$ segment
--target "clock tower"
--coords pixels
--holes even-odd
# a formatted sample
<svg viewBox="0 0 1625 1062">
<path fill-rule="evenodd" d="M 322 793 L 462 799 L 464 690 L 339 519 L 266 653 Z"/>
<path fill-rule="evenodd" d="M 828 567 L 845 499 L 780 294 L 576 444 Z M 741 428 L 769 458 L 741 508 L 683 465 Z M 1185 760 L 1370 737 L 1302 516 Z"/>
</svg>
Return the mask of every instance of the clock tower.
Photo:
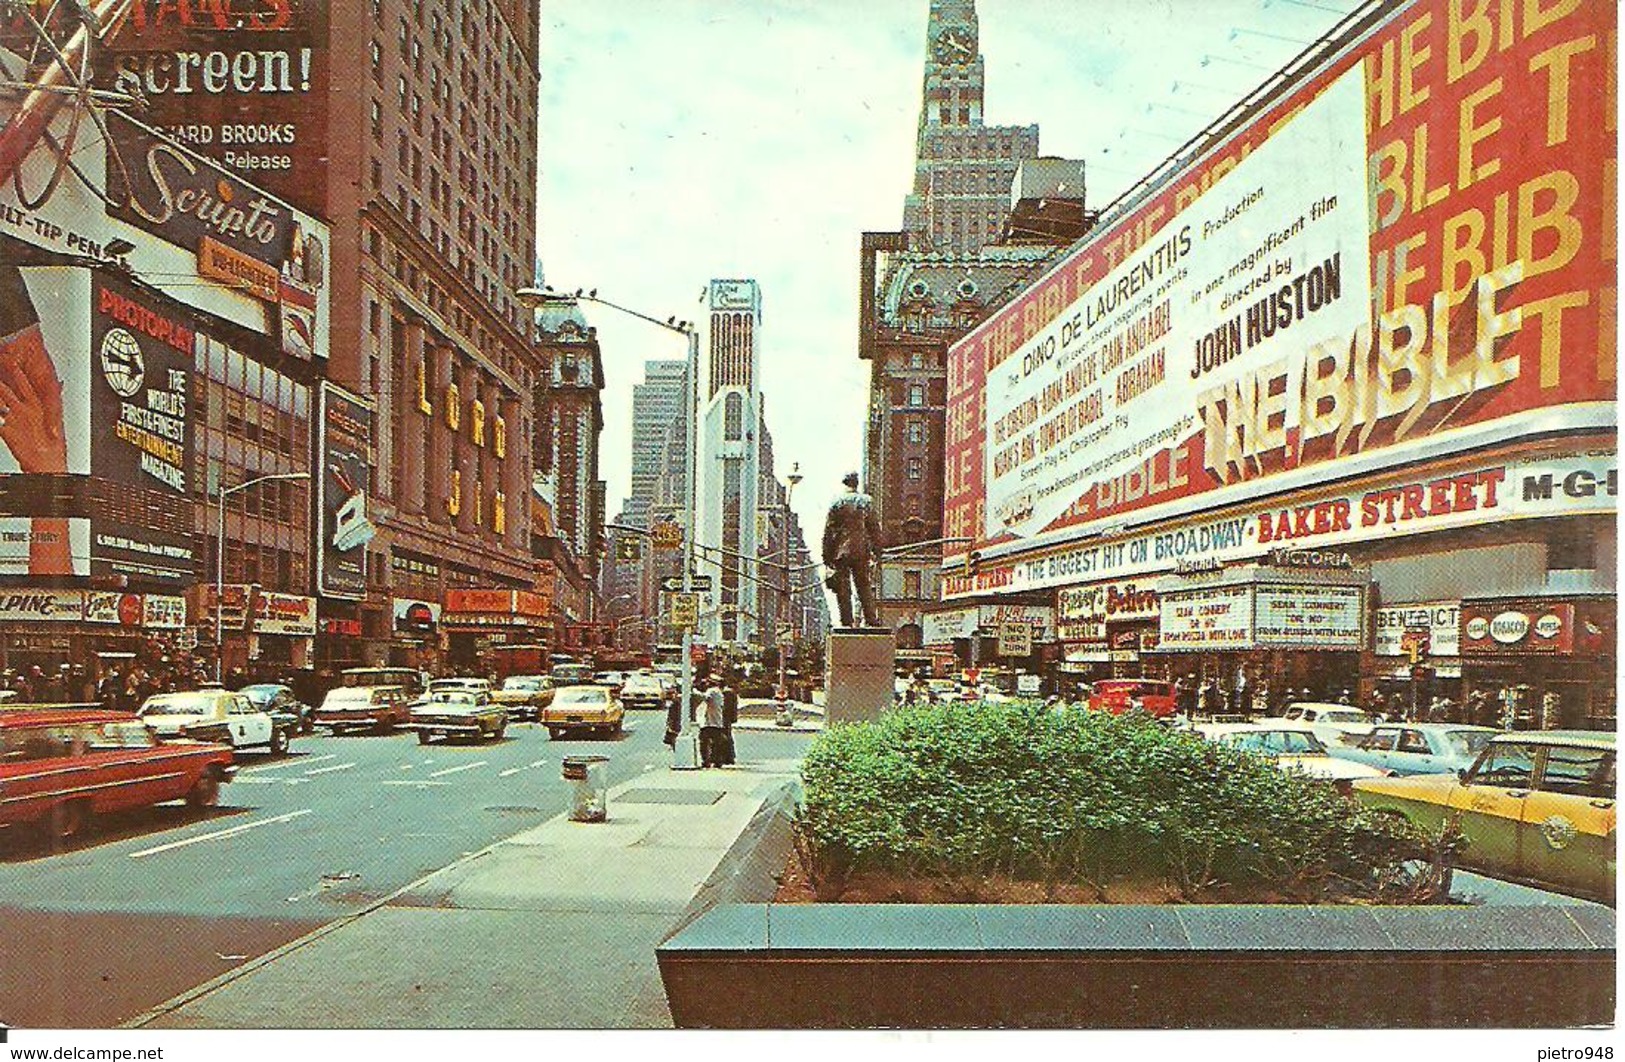
<svg viewBox="0 0 1625 1062">
<path fill-rule="evenodd" d="M 974 0 L 929 0 L 922 103 L 918 122 L 914 187 L 905 202 L 904 229 L 910 232 L 917 248 L 968 254 L 999 240 L 1009 213 L 1009 192 L 1018 162 L 1038 154 L 1038 126 L 988 127 L 983 122 L 985 72 Z"/>
</svg>

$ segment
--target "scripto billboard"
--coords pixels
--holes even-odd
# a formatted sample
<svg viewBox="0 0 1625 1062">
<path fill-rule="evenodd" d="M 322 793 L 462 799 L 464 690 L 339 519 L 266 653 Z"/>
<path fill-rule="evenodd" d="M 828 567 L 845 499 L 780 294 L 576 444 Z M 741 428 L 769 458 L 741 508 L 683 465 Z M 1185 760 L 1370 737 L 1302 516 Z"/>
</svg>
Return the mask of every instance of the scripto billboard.
<svg viewBox="0 0 1625 1062">
<path fill-rule="evenodd" d="M 1476 5 L 1422 0 L 1404 6 L 1120 214 L 950 352 L 944 534 L 994 542 L 1119 523 L 1163 518 L 1312 484 L 1340 459 L 1368 472 L 1537 432 L 1614 427 L 1614 359 L 1601 323 L 1613 320 L 1613 167 L 1616 139 L 1608 89 L 1615 6 L 1574 3 Z"/>
<path fill-rule="evenodd" d="M 358 599 L 366 593 L 366 546 L 377 533 L 367 514 L 372 463 L 372 430 L 375 414 L 372 404 L 326 381 L 321 384 L 317 452 L 320 458 L 316 503 L 320 517 L 316 554 L 318 586 L 323 596 Z"/>
<path fill-rule="evenodd" d="M 111 58 L 98 69 L 98 87 L 136 93 L 146 101 L 145 119 L 187 147 L 308 212 L 324 214 L 328 156 L 325 92 L 328 81 L 328 4 L 319 0 L 221 0 L 193 4 L 140 0 L 106 47 Z"/>
</svg>

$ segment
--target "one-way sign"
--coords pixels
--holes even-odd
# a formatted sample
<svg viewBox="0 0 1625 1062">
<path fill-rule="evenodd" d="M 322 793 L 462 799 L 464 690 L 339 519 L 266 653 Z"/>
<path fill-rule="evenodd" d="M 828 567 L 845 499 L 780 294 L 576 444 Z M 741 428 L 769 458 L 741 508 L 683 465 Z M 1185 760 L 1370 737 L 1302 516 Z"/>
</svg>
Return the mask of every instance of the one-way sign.
<svg viewBox="0 0 1625 1062">
<path fill-rule="evenodd" d="M 693 575 L 691 579 L 691 590 L 701 592 L 710 591 L 712 587 L 712 577 L 708 575 Z M 662 590 L 671 593 L 675 593 L 684 591 L 683 580 L 681 576 L 672 576 L 662 580 Z"/>
</svg>

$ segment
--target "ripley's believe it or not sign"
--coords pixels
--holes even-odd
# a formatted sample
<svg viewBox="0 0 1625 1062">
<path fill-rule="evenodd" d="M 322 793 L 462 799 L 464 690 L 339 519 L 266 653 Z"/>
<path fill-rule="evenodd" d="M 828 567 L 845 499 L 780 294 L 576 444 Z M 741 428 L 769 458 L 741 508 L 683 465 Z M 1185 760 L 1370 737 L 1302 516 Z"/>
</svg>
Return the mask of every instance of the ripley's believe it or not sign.
<svg viewBox="0 0 1625 1062">
<path fill-rule="evenodd" d="M 1314 486 L 1336 460 L 1343 475 L 1374 474 L 1535 434 L 1614 429 L 1614 360 L 1601 324 L 1614 316 L 1613 118 L 1608 91 L 1614 5 L 1569 2 L 1468 4 L 1421 0 L 1404 8 L 1069 255 L 1016 301 L 957 344 L 950 352 L 944 534 L 974 539 L 976 549 L 1041 535 L 1045 545 Z M 1217 533 L 1240 547 L 1246 519 Z M 1472 521 L 1499 518 L 1498 505 L 1483 504 Z"/>
</svg>

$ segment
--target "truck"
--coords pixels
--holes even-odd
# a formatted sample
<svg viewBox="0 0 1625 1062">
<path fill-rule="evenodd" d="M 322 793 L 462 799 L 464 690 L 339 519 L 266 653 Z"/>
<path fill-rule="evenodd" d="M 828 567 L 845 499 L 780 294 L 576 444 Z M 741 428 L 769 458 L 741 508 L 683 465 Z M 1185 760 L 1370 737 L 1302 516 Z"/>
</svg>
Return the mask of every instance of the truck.
<svg viewBox="0 0 1625 1062">
<path fill-rule="evenodd" d="M 498 681 L 513 675 L 547 675 L 552 665 L 548 647 L 540 644 L 503 644 L 492 646 L 489 650 Z"/>
</svg>

